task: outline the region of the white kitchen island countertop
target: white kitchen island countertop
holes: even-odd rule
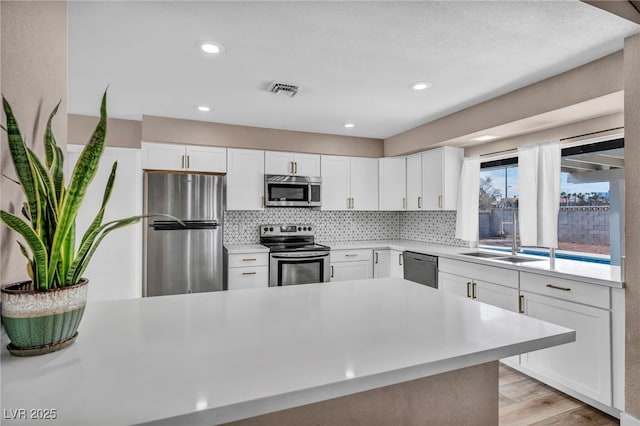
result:
[[[4,409],[57,409],[56,421],[3,420],[3,424],[123,425],[150,422],[169,425],[214,424],[272,412],[493,361],[516,354],[574,341],[575,331],[397,278],[378,279],[292,286],[228,292],[218,292],[89,303],[75,343],[63,351],[32,358],[14,358],[6,351],[6,335],[2,345],[2,404]]]
[[[549,259],[538,256],[519,255],[519,256],[542,259],[536,261],[517,264],[491,259],[466,256],[462,253],[474,252],[479,250],[473,248],[441,245],[409,240],[375,240],[336,242],[318,242],[334,250],[363,249],[388,249],[400,251],[411,251],[479,264],[487,265],[550,276],[581,281],[587,283],[615,288],[623,288],[625,284],[621,280],[621,266],[592,263],[581,261],[562,259],[555,259],[555,266],[551,268]],[[510,256],[510,252],[504,252],[504,256]],[[480,250],[490,252],[496,253],[490,250]]]

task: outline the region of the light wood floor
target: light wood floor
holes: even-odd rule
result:
[[[501,426],[522,425],[554,425],[561,426],[594,425],[600,426],[611,425],[620,425],[618,420],[569,396],[512,369],[500,363],[499,378],[499,414]]]

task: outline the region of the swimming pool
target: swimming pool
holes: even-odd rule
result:
[[[611,262],[609,257],[592,256],[592,255],[574,252],[560,252],[556,251],[555,256],[556,259],[564,259],[609,265]],[[544,257],[548,258],[550,254],[546,251],[533,249],[525,249],[519,252],[519,253]],[[480,248],[490,250],[510,253],[512,249],[490,246],[480,246]]]

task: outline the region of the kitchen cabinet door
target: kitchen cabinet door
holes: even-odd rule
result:
[[[87,296],[89,301],[100,301],[142,297],[142,224],[138,223],[112,233],[98,247],[84,275],[90,278],[90,289]],[[118,161],[117,173],[109,202],[105,211],[104,222],[142,213],[142,170],[140,164],[140,149],[105,147],[99,163],[96,175],[88,188],[84,202],[79,211],[76,220],[76,245],[80,242],[82,236],[94,218],[98,207],[102,202],[104,189],[114,161]],[[68,180],[84,146],[67,145],[67,169],[66,176]]]
[[[294,154],[289,152],[265,151],[265,174],[286,175],[293,175],[294,173],[293,161]]]
[[[350,190],[351,185],[350,180],[350,161],[349,157],[337,156],[321,156],[322,197],[322,210],[348,210],[349,206]]]
[[[264,207],[264,151],[237,149],[227,149],[227,156],[226,199],[226,210],[262,210]]]
[[[518,312],[519,307],[518,304],[519,293],[517,289],[494,284],[482,281],[474,280],[473,285],[476,287],[472,289],[472,295],[475,294],[475,298],[479,301],[514,312]]]
[[[340,281],[357,280],[373,278],[373,266],[370,260],[364,261],[356,261],[332,263],[331,266],[331,270],[330,281],[333,282]]]
[[[611,349],[611,324],[610,311],[567,301],[521,291],[525,315],[576,330],[576,341],[558,346],[521,355],[521,365],[538,375],[544,382],[554,386],[569,388],[606,405],[611,405],[612,400]]]
[[[351,157],[350,163],[352,210],[378,210],[378,159],[374,158],[369,158]]]
[[[186,171],[219,173],[227,173],[227,157],[226,148],[202,146],[187,145],[186,148],[187,162],[186,167]]]
[[[186,154],[184,145],[172,144],[166,144],[142,142],[141,147],[142,168],[146,170],[159,170],[180,171],[185,169]]]
[[[255,267],[229,268],[228,290],[234,290],[258,288],[268,288],[269,272],[268,266],[258,266]]]
[[[296,175],[303,176],[309,176],[316,177],[321,175],[320,155],[314,154],[309,154],[295,153],[293,158],[294,166],[294,171]]]
[[[373,277],[377,278],[390,277],[390,270],[391,250],[374,250],[373,255]]]
[[[460,148],[450,147],[443,147],[426,151],[422,153],[422,181],[423,209],[428,210],[456,210],[457,204],[458,186],[464,151]]]
[[[470,278],[462,277],[444,272],[438,272],[438,288],[443,291],[463,297],[471,297],[471,287],[472,281]]]
[[[403,252],[395,250],[390,250],[390,277],[404,278]]]
[[[438,148],[422,152],[422,183],[423,205],[423,210],[441,210],[443,206],[443,148]]]
[[[412,211],[421,210],[423,206],[422,201],[422,154],[418,153],[406,157],[406,187],[407,209]]]
[[[401,211],[406,209],[406,157],[392,157],[388,158],[379,158],[379,210]]]

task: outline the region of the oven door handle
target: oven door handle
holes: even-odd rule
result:
[[[276,259],[293,259],[291,258],[300,259],[304,259],[321,258],[329,256],[329,252],[325,253],[317,252],[319,253],[307,253],[293,254],[295,253],[287,254],[271,254],[271,258]]]

